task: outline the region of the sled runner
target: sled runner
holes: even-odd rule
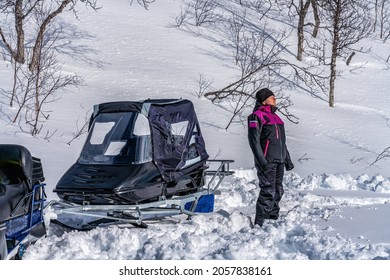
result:
[[[79,229],[89,229],[107,222],[123,222],[145,227],[145,220],[176,215],[182,213],[190,215],[199,212],[212,212],[214,203],[214,193],[225,176],[233,174],[229,169],[230,160],[209,160],[204,141],[193,105],[190,101],[181,99],[159,99],[134,102],[113,102],[96,105],[90,120],[88,136],[77,162],[70,167],[60,180],[54,190],[61,200],[50,204],[59,216],[55,222]],[[207,186],[205,186],[205,176],[212,176]],[[216,169],[210,170],[210,164],[217,164]],[[86,216],[93,221],[85,221]]]
[[[2,144],[0,147],[0,259],[21,258],[25,248],[32,242],[46,234],[46,231],[43,220],[43,208],[45,200],[44,183],[43,185],[44,178],[41,161],[37,158],[31,156],[30,152],[24,146]]]
[[[128,224],[137,227],[147,227],[146,221],[157,220],[181,214],[185,214],[190,217],[198,213],[206,213],[213,212],[214,208],[214,196],[219,186],[225,177],[234,174],[229,170],[229,166],[232,160],[209,160],[207,164],[216,164],[218,168],[211,170],[204,171],[203,177],[210,176],[207,186],[199,186],[195,192],[181,196],[177,195],[168,198],[162,195],[155,201],[133,204],[123,204],[117,205],[113,204],[81,205],[64,201],[51,201],[51,206],[57,215],[57,219],[52,222],[68,228],[79,230],[89,230],[98,226],[114,224]]]

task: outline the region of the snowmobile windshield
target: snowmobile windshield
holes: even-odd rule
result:
[[[152,161],[152,150],[150,129],[148,120],[144,115],[134,112],[116,112],[114,113],[103,113],[98,115],[93,122],[86,141],[78,161],[81,164],[95,164],[114,165],[137,164]]]

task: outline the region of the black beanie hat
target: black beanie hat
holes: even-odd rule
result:
[[[267,98],[275,94],[270,90],[267,88],[262,88],[264,89],[260,89],[256,94],[256,100],[260,103],[264,102]]]

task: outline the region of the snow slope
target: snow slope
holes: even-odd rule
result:
[[[66,232],[51,224],[48,236],[29,248],[24,259],[338,259],[390,259],[390,226],[388,221],[390,193],[390,160],[386,159],[372,165],[379,153],[389,146],[389,129],[390,109],[388,67],[384,61],[387,56],[388,46],[374,41],[372,53],[355,55],[353,66],[366,65],[361,68],[343,66],[344,78],[337,80],[336,106],[331,110],[323,100],[314,98],[298,90],[289,92],[294,103],[292,111],[299,119],[299,124],[295,125],[286,121],[287,141],[296,168],[285,176],[286,193],[281,205],[283,214],[280,220],[267,222],[263,228],[251,227],[258,190],[252,159],[246,137],[246,126],[236,123],[227,131],[223,129],[230,117],[228,112],[195,95],[199,73],[214,79],[214,87],[221,87],[236,75],[231,63],[223,56],[227,51],[216,42],[194,34],[191,30],[173,28],[174,19],[180,11],[181,0],[156,1],[147,11],[136,5],[130,6],[127,0],[116,1],[100,0],[104,8],[96,12],[86,9],[79,11],[79,22],[70,14],[64,15],[64,23],[78,26],[82,31],[72,39],[75,50],[67,49],[72,56],[63,55],[65,71],[76,72],[84,77],[87,86],[71,92],[64,92],[60,101],[49,104],[50,116],[43,129],[51,133],[56,132],[48,141],[22,133],[2,114],[1,123],[0,142],[22,144],[43,161],[49,200],[57,198],[52,190],[60,177],[77,158],[82,146],[85,135],[68,144],[76,130],[85,120],[94,104],[110,101],[152,98],[187,98],[194,102],[210,156],[235,160],[233,167],[236,171],[234,176],[222,184],[220,196],[216,196],[215,213],[197,216],[189,221],[181,217],[159,224],[151,224],[148,229],[122,228],[118,227],[98,228],[89,232]],[[8,63],[2,62],[0,68],[2,87],[9,87]],[[78,50],[87,54],[88,62],[77,56]],[[2,102],[1,111],[6,112],[14,110]]]

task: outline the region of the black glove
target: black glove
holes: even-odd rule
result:
[[[289,171],[293,169],[294,167],[294,163],[293,165],[292,161],[286,161],[285,163],[285,167],[287,171]]]

